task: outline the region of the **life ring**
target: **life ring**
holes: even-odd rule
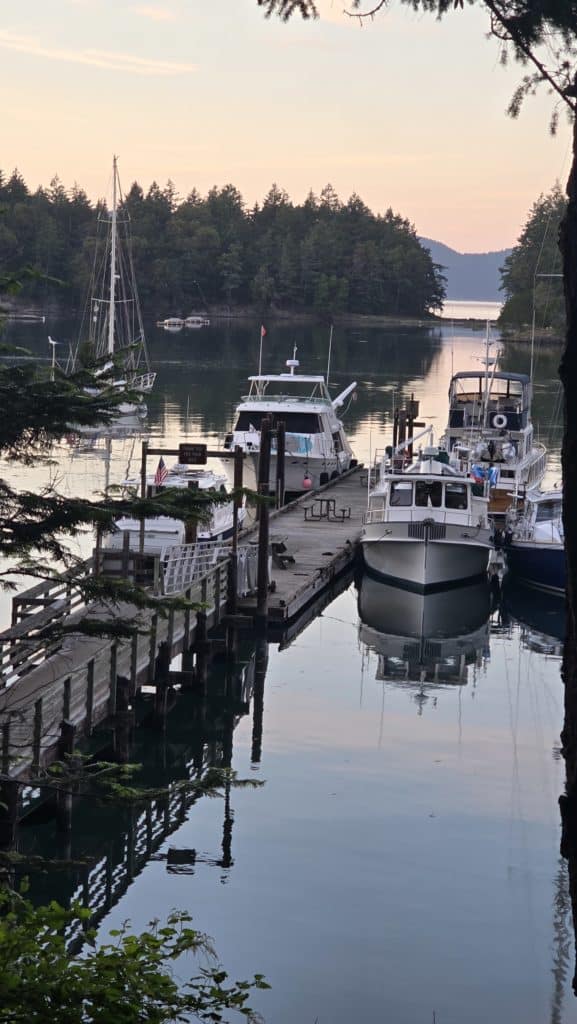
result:
[[[507,416],[501,413],[497,413],[492,420],[492,425],[497,429],[502,429],[506,427],[508,422]]]

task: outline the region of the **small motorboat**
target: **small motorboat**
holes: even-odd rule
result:
[[[504,551],[508,569],[513,576],[533,586],[559,594],[564,593],[566,582],[566,566],[564,536],[562,516],[562,491],[558,489],[543,491],[536,489],[527,492],[519,507],[509,512],[504,538]]]
[[[196,315],[187,317],[184,321],[185,328],[190,329],[199,329],[203,327],[210,326],[210,322],[209,318],[202,316],[197,316]]]
[[[177,332],[182,330],[185,324],[185,319],[175,317],[171,317],[159,322],[156,325],[169,332]]]
[[[168,488],[185,488],[193,490],[210,490],[223,494],[226,490],[227,477],[223,474],[178,463],[167,469],[162,459],[156,472],[147,476],[146,497],[151,498]],[[165,516],[146,518],[144,526],[144,549],[145,553],[164,555],[167,548],[187,543],[185,525],[179,520]],[[199,525],[196,534],[196,541],[225,541],[233,536],[233,504],[232,500],[211,504],[210,520]],[[130,549],[139,549],[141,525],[140,520],[122,516],[115,524],[117,530],[107,536],[105,546],[110,549],[123,548],[125,533],[130,534]],[[140,486],[137,479],[126,479],[123,485],[129,492],[136,492]],[[246,515],[246,508],[238,509],[238,523],[240,528]]]

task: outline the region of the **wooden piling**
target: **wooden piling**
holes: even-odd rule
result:
[[[283,420],[276,423],[277,456],[276,467],[276,485],[275,492],[277,509],[284,505],[285,485],[285,462],[286,440],[285,424]]]
[[[268,615],[268,560],[269,538],[269,502],[265,500],[259,505],[257,587],[257,602],[255,620],[255,626],[260,629],[265,629]],[[263,498],[267,499],[269,495],[271,441],[271,429],[272,421],[270,415],[262,418],[261,427],[260,454],[258,472],[258,494]]]

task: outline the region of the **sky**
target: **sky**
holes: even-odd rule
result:
[[[501,67],[496,41],[487,39],[487,17],[478,6],[452,12],[441,24],[392,0],[388,9],[362,27],[343,14],[343,0],[320,0],[321,18],[315,22],[266,20],[254,0],[23,0],[18,4],[4,4],[0,19],[0,77],[3,99],[0,169],[9,174],[16,166],[32,189],[58,176],[67,189],[77,182],[93,199],[106,194],[113,152],[117,154],[124,190],[136,179],[144,188],[172,179],[180,196],[232,182],[249,205],[261,201],[274,181],[298,203],[330,182],[344,201],[355,191],[375,213],[391,208],[412,222],[418,233],[469,253],[513,246],[536,198],[568,174],[570,133],[563,116],[556,138],[547,131],[554,101],[545,93],[527,100],[517,121],[506,116],[507,104],[522,73],[518,66]]]

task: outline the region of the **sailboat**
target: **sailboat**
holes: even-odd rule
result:
[[[147,413],[143,397],[152,390],[157,375],[151,371],[132,259],[129,215],[122,207],[122,196],[116,156],[114,156],[112,178],[112,206],[98,217],[98,227],[90,289],[79,338],[70,368],[74,371],[84,366],[97,367],[91,371],[95,382],[86,388],[87,393],[98,394],[109,392],[121,398],[115,410],[119,415],[130,415]]]

